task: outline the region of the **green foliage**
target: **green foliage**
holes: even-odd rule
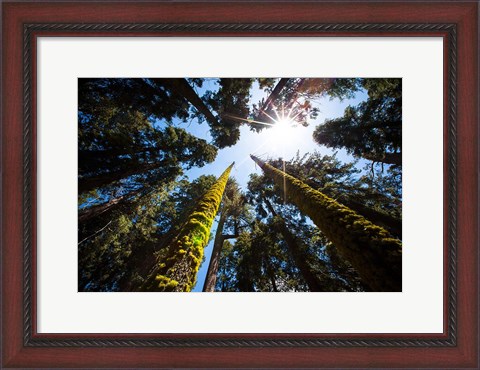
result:
[[[355,107],[349,106],[345,109],[344,116],[339,118],[326,120],[323,124],[316,127],[313,137],[318,144],[327,146],[336,149],[344,148],[349,153],[357,157],[362,157],[377,162],[397,165],[401,165],[402,100],[402,79],[362,79],[361,84],[368,91],[369,99]]]
[[[140,78],[81,78],[79,81],[79,111],[88,118],[103,117],[109,116],[101,112],[112,110],[113,107],[117,112],[124,112],[127,114],[134,114],[138,112],[145,117],[172,122],[174,118],[186,121],[189,117],[189,106],[183,97],[172,94],[168,88],[155,84],[152,79]]]
[[[203,258],[203,251],[208,242],[211,228],[214,218],[218,211],[229,175],[233,164],[225,170],[216,182],[205,194],[199,201],[189,216],[171,245],[164,260],[160,260],[156,268],[142,290],[153,291],[189,291],[195,286],[197,273]]]
[[[223,248],[219,266],[219,272],[217,280],[216,291],[222,291],[251,292],[255,291],[264,292],[308,291],[309,289],[301,274],[295,265],[288,247],[282,235],[275,226],[275,220],[269,219],[264,222],[259,220],[254,221],[249,227],[240,233],[234,244],[225,242]]]
[[[283,184],[286,184],[285,192],[287,201],[296,204],[300,211],[309,216],[312,220],[341,253],[344,258],[348,260],[358,272],[366,284],[376,291],[401,291],[401,242],[397,239],[392,238],[386,230],[374,224],[355,212],[312,188],[295,178],[261,161],[257,157],[252,157],[262,168],[265,174],[273,179],[277,185],[283,188]]]
[[[297,123],[307,127],[309,119],[315,119],[319,112],[318,108],[313,106],[311,97],[305,93],[304,89],[306,82],[312,80],[318,85],[322,84],[324,79],[283,78],[281,78],[272,90],[270,87],[270,94],[266,99],[262,99],[259,103],[253,105],[252,120],[249,124],[252,130],[259,132],[269,126],[259,124],[253,121],[258,121],[275,124],[277,120],[288,116]]]
[[[275,78],[257,78],[258,86],[259,84],[260,89],[265,90],[270,92],[272,91],[275,84]]]
[[[186,169],[212,162],[216,158],[217,148],[207,142],[188,133],[185,129],[166,124],[175,118],[185,120],[189,117],[189,104],[185,105],[185,97],[174,95],[167,87],[159,85],[148,79],[79,79],[78,137],[79,147],[79,194],[87,193],[95,189],[110,191],[131,183],[145,185],[157,184],[160,179],[165,183],[173,180]]]
[[[402,233],[390,222],[401,223],[401,167],[371,163],[361,171],[357,162],[343,163],[334,156],[324,156],[314,153],[285,162],[279,159],[263,165],[264,176],[253,174],[245,192],[228,175],[230,166],[218,180],[213,176],[201,176],[193,182],[182,176],[184,171],[216,160],[217,149],[238,143],[242,123],[255,130],[261,129],[251,119],[270,122],[276,111],[292,115],[297,123],[305,125],[318,114],[320,98],[349,99],[359,92],[368,92],[369,100],[356,107],[349,107],[345,116],[328,126],[334,133],[328,145],[346,148],[352,155],[393,164],[401,155],[401,82],[397,79],[312,79],[308,78],[210,79],[169,79],[154,78],[150,79],[79,79],[79,291],[190,291],[195,285],[197,272],[205,258],[204,249],[211,237],[210,232],[216,213],[220,214],[208,275],[213,275],[212,283],[216,291],[334,291],[401,290],[401,243],[387,232],[399,237]],[[189,120],[208,123],[214,146],[175,125]],[[250,93],[253,82],[270,95],[252,108]]]
[[[213,247],[208,268],[203,287],[203,291],[210,292],[215,291],[215,288],[222,249],[224,242],[228,239],[234,239],[238,237],[240,228],[250,221],[250,209],[247,204],[245,197],[242,193],[236,180],[229,177],[223,196],[219,212],[220,216],[215,235]]]
[[[90,230],[86,236],[79,241],[78,253],[79,263],[79,291],[113,291],[126,289],[134,279],[138,279],[141,274],[141,265],[146,255],[151,255],[154,251],[153,246],[158,240],[156,220],[152,217],[162,209],[162,204],[168,197],[168,189],[158,189],[133,201],[128,209],[118,209],[106,217],[100,217],[89,222]]]
[[[216,181],[215,176],[202,176],[191,182],[184,179],[180,181],[150,189],[148,193],[138,193],[130,198],[120,206],[97,215],[86,222],[79,224],[79,241],[84,241],[79,244],[79,289],[83,291],[136,291],[144,283],[144,279],[152,265],[152,256],[157,255],[161,258],[167,254],[167,247],[178,232],[187,214],[192,211],[194,205]]]
[[[347,275],[335,265],[331,263],[330,255],[326,250],[327,240],[317,227],[312,226],[294,205],[285,204],[282,198],[283,192],[268,177],[251,174],[248,186],[248,196],[251,202],[256,205],[257,217],[260,217],[282,236],[282,243],[286,248],[286,253],[292,258],[286,263],[292,265],[293,269],[297,268],[299,273],[307,285],[310,291],[353,291],[364,290],[355,279],[355,271]]]
[[[218,115],[218,123],[210,123],[211,133],[215,144],[220,148],[228,147],[233,145],[240,139],[240,127],[242,119],[246,119],[249,115],[249,110],[248,103],[250,96],[250,89],[254,79],[246,78],[221,78],[219,82],[219,90],[216,92],[207,96],[207,103]]]
[[[336,155],[322,155],[318,151],[301,157],[298,155],[291,160],[285,162],[281,159],[271,160],[267,162],[276,168],[281,169],[315,189],[334,199],[370,220],[374,223],[385,228],[391,233],[401,238],[402,233],[401,214],[402,194],[401,168],[391,167],[385,171],[376,171],[374,175],[370,176],[370,170],[366,174],[356,167],[356,162],[344,163],[337,159]],[[281,196],[280,187],[273,187],[272,181],[267,179],[260,180],[268,186],[272,186],[271,193]]]

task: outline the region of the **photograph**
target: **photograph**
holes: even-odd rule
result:
[[[201,369],[317,369],[472,369],[480,368],[479,335],[479,68],[479,0],[385,2],[380,4],[364,1],[172,1],[1,1],[2,38],[1,171],[1,309],[0,368],[11,369]]]
[[[304,78],[298,77],[210,78],[78,78],[78,292],[402,292],[402,78]]]

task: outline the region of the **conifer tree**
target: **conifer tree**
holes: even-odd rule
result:
[[[220,256],[224,242],[228,239],[230,239],[223,234],[223,228],[227,219],[228,215],[228,210],[224,208],[221,212],[219,220],[217,226],[212,253],[210,260],[209,265],[205,279],[203,289],[204,292],[213,292],[215,288],[216,281]]]
[[[285,200],[291,202],[297,206],[301,212],[310,217],[317,226],[334,245],[345,259],[349,261],[357,271],[364,282],[374,291],[402,291],[402,249],[401,242],[393,237],[384,229],[374,224],[355,212],[307,185],[301,181],[275,168],[252,155],[252,159],[261,167],[266,176],[270,177],[283,191],[286,196]]]
[[[317,126],[313,134],[314,140],[319,144],[335,149],[343,149],[357,158],[361,157],[376,162],[398,166],[402,166],[402,155],[401,151],[402,141],[402,80],[397,78],[377,79],[360,79],[359,84],[368,91],[368,99],[355,107],[349,106],[345,109],[344,115],[338,118],[328,119],[321,125]]]
[[[329,197],[334,199],[363,216],[375,224],[384,228],[394,236],[401,239],[402,235],[401,204],[401,168],[390,168],[384,173],[378,171],[375,176],[359,175],[360,171],[357,167],[355,162],[349,163],[342,162],[333,155],[325,155],[316,151],[302,156],[297,152],[297,156],[286,162],[281,158],[267,161],[274,167],[280,169]]]
[[[356,282],[338,270],[338,266],[331,263],[330,254],[326,252],[326,247],[329,243],[318,228],[307,223],[305,216],[301,215],[296,206],[284,202],[280,191],[275,190],[279,187],[274,186],[270,178],[254,174],[250,176],[250,180],[248,184],[248,197],[250,202],[255,205],[256,215],[266,221],[271,228],[280,234],[289,256],[288,263],[299,272],[301,279],[297,279],[299,282],[304,279],[309,291],[357,291],[362,289]]]
[[[186,221],[173,241],[165,258],[159,261],[148,278],[142,290],[151,291],[190,291],[195,286],[197,273],[203,258],[204,250],[209,241],[210,231],[213,221],[218,211],[222,198],[233,163],[224,172],[210,189],[199,201],[193,210],[188,216]]]
[[[242,226],[241,223],[245,223],[248,216],[248,207],[245,198],[240,189],[238,184],[234,178],[230,178],[227,183],[219,213],[220,217],[217,225],[212,252],[203,288],[203,292],[214,292],[216,284],[217,276],[220,260],[222,248],[226,240],[239,238],[239,230]]]
[[[312,267],[308,260],[308,256],[306,252],[306,246],[297,238],[291,233],[284,219],[279,215],[277,213],[268,199],[264,197],[264,201],[272,215],[274,219],[273,226],[280,232],[284,239],[297,266],[311,291],[326,291],[326,285]]]

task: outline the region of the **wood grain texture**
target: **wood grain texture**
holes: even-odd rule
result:
[[[56,367],[61,368],[78,367],[180,367],[195,368],[260,367],[281,368],[304,367],[395,367],[478,368],[478,209],[478,45],[477,2],[427,3],[416,2],[402,3],[247,3],[62,3],[20,3],[3,3],[2,46],[2,134],[2,367]],[[456,112],[457,161],[456,194],[458,212],[456,216],[458,249],[456,298],[457,302],[457,345],[450,347],[274,347],[234,348],[230,347],[202,348],[99,348],[94,345],[83,347],[68,347],[68,340],[78,338],[125,338],[125,336],[99,335],[44,335],[40,337],[65,340],[56,347],[24,347],[23,276],[23,185],[23,145],[24,141],[23,124],[23,25],[29,23],[86,23],[92,23],[388,23],[453,23],[457,25],[457,61]],[[193,338],[237,338],[289,340],[299,335],[216,335],[192,335]],[[323,338],[369,338],[364,335],[330,335]],[[41,34],[62,35],[79,35],[75,32],[47,31]],[[417,32],[415,36],[446,35],[438,32]],[[35,205],[32,209],[33,242],[35,242]],[[116,32],[114,35],[140,35],[153,33]],[[92,31],[92,35],[113,35],[108,31]],[[429,334],[409,336],[418,339],[430,339]],[[247,32],[249,36],[271,34],[263,32]],[[376,338],[402,338],[398,335],[383,335]],[[33,150],[35,154],[35,130],[31,134]],[[447,88],[444,102],[450,104]],[[171,335],[163,337],[176,339],[183,336]],[[357,31],[345,35],[364,35]],[[134,337],[152,338],[151,334]],[[412,33],[395,32],[398,36]],[[320,35],[316,31],[304,35]],[[446,190],[444,199],[448,200],[449,195]],[[445,162],[446,176],[449,167]],[[390,35],[385,31],[378,35]],[[445,70],[445,78],[451,71]],[[445,130],[445,138],[451,134]],[[35,121],[35,107],[32,113]],[[32,90],[34,101],[36,92]],[[207,31],[201,34],[212,35]]]

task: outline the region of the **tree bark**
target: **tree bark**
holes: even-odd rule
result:
[[[284,219],[277,214],[269,200],[264,196],[263,199],[273,217],[277,219],[276,228],[282,235],[299,270],[311,292],[319,292],[328,290],[325,285],[308,263],[308,258],[305,254],[306,246],[301,246],[299,241],[289,230]]]
[[[79,194],[91,191],[92,190],[103,187],[115,182],[133,175],[145,172],[149,170],[157,168],[161,166],[160,162],[155,163],[132,164],[121,170],[115,171],[100,175],[92,177],[80,178],[78,184],[78,192]]]
[[[164,259],[159,261],[141,289],[145,291],[173,291],[177,292],[190,291],[195,285],[197,274],[204,255],[204,249],[209,240],[210,230],[214,219],[218,211],[233,163],[224,172],[196,205],[181,228],[176,238],[170,246],[167,254]]]
[[[184,97],[189,103],[193,106],[212,124],[219,126],[218,120],[216,118],[190,85],[185,78],[178,78],[160,79],[156,78],[151,80],[161,85],[165,86],[177,95]]]
[[[203,292],[214,292],[216,283],[220,256],[224,241],[227,239],[223,234],[223,229],[225,222],[227,218],[227,212],[224,210],[221,214],[217,227],[214,242],[212,253],[209,264],[207,274],[205,279],[203,288]]]
[[[123,147],[117,148],[113,148],[101,150],[98,149],[94,150],[78,150],[78,159],[80,165],[84,162],[101,162],[103,159],[108,158],[116,157],[122,155],[130,155],[142,153],[150,153],[167,149],[160,147],[139,147],[137,148],[133,147],[127,148]]]
[[[371,155],[367,154],[363,155],[364,158],[375,162],[379,162],[393,165],[402,166],[402,153],[400,152],[398,153],[385,153],[382,155]]]
[[[78,211],[78,220],[79,224],[86,222],[101,215],[107,216],[124,204],[125,204],[126,200],[138,194],[142,189],[142,188],[132,191],[119,197],[112,198],[107,202],[82,209]]]
[[[264,115],[267,120],[271,119],[267,116],[266,116],[264,112],[267,112],[270,108],[273,103],[279,96],[281,91],[291,79],[289,78],[281,78],[277,84],[276,85],[272,92],[262,106],[260,110],[260,113],[253,119],[255,120],[261,120]]]
[[[349,208],[328,197],[322,193],[312,188],[301,181],[275,168],[252,155],[252,159],[261,167],[267,177],[271,177],[287,196],[285,200],[296,205],[302,213],[310,217],[313,221],[338,250],[341,254],[357,271],[364,282],[374,291],[402,291],[402,248],[401,241],[392,237],[386,230],[374,224]]]
[[[401,220],[386,213],[378,211],[367,206],[359,202],[349,199],[346,197],[340,197],[340,203],[353,210],[366,218],[375,224],[383,227],[389,231],[393,235],[401,239],[402,235],[402,222]]]

